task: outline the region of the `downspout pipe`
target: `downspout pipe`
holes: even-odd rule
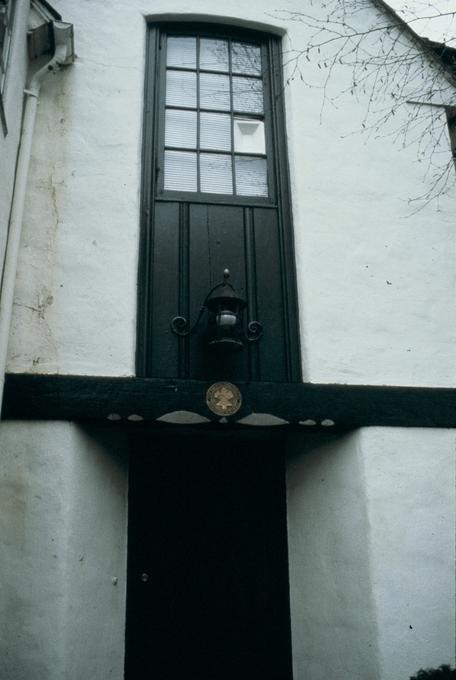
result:
[[[0,306],[0,414],[2,409],[9,338],[12,318],[15,285],[24,211],[27,182],[37,107],[42,81],[47,74],[57,70],[62,66],[69,63],[73,60],[72,48],[72,39],[57,44],[52,58],[40,69],[33,76],[24,92],[25,96],[25,102],[20,146],[19,150],[6,249],[1,289]]]

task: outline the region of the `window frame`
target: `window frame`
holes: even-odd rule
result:
[[[276,321],[283,326],[284,377],[274,378],[278,383],[302,381],[301,357],[291,192],[288,159],[288,141],[285,110],[285,88],[282,57],[282,35],[278,32],[246,29],[224,23],[186,21],[185,15],[172,22],[150,17],[146,25],[146,54],[144,78],[144,102],[143,117],[140,230],[138,259],[136,376],[154,377],[150,359],[157,327],[153,311],[156,293],[154,278],[158,270],[155,266],[156,239],[161,227],[157,217],[159,211],[163,214],[177,204],[179,213],[172,223],[179,229],[178,246],[174,240],[162,243],[165,248],[178,248],[179,273],[177,295],[185,297],[190,281],[187,269],[189,243],[185,235],[190,233],[186,228],[190,215],[204,206],[209,211],[223,207],[229,210],[243,210],[243,218],[248,224],[243,238],[246,262],[253,273],[254,281],[250,281],[247,297],[252,300],[259,285],[264,292],[265,300],[269,300],[269,283],[263,284],[276,276],[280,282],[277,294],[280,298],[281,311]],[[256,39],[267,46],[271,101],[271,130],[273,155],[271,159],[276,184],[274,195],[268,198],[240,197],[205,193],[198,197],[194,192],[184,192],[171,196],[157,193],[157,175],[160,170],[157,160],[159,81],[161,71],[160,34],[170,29],[175,33],[180,30],[186,34],[202,32],[211,36],[227,34],[248,42]],[[263,232],[267,236],[269,223],[276,221],[277,234],[272,249],[279,262],[271,268],[263,267],[262,284],[255,269],[253,236],[256,228],[261,244]],[[182,341],[176,366],[188,361],[187,345]],[[263,382],[265,378],[252,377],[253,381]],[[252,318],[256,317],[256,309],[252,307]],[[257,215],[255,225],[252,219],[255,211]]]
[[[154,162],[156,177],[155,196],[157,201],[182,201],[196,203],[208,203],[232,205],[245,205],[263,207],[277,207],[277,195],[276,191],[277,181],[276,152],[274,141],[275,112],[273,104],[272,81],[272,61],[270,53],[270,35],[230,26],[206,23],[173,23],[168,22],[156,24],[158,31],[158,49],[160,56],[156,69],[155,109],[158,113],[155,132],[157,141],[155,145],[156,155]],[[230,40],[238,40],[258,44],[261,48],[261,55],[263,67],[262,79],[263,87],[264,111],[261,118],[264,122],[267,171],[268,196],[246,196],[196,191],[179,191],[164,189],[164,169],[166,98],[166,41],[168,36],[194,36]]]
[[[0,121],[3,131],[4,136],[6,136],[8,132],[7,124],[4,107],[4,95],[7,77],[9,57],[10,57],[15,12],[16,8],[16,0],[6,0],[3,4],[5,11],[6,19],[4,40],[2,45],[0,45]]]

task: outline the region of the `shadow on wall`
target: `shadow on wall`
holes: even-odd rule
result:
[[[66,571],[65,651],[66,677],[90,677],[95,679],[105,677],[120,677],[123,669],[126,575],[127,523],[127,494],[128,472],[127,438],[124,432],[112,431],[102,426],[75,426],[73,432],[73,450],[71,472],[71,486],[68,490],[67,548]]]
[[[291,612],[294,680],[326,680],[330,677],[334,680],[377,680],[381,677],[376,616],[371,583],[369,549],[369,527],[366,503],[365,477],[358,432],[339,434],[316,433],[295,435],[289,439],[287,453],[287,490]]]

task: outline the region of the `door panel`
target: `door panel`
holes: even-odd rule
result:
[[[151,266],[150,317],[152,342],[149,346],[147,361],[149,375],[156,377],[175,377],[199,379],[263,380],[280,381],[291,372],[289,352],[287,348],[287,319],[284,308],[285,293],[281,271],[281,246],[276,211],[251,207],[157,202],[155,213],[154,248]],[[231,357],[225,357],[222,369],[218,357],[211,357],[205,342],[206,326],[204,315],[189,337],[179,337],[171,331],[170,323],[174,316],[183,316],[194,324],[208,292],[223,279],[224,268],[229,268],[237,293],[247,300],[246,321],[257,320],[264,326],[264,337],[257,343],[247,343],[245,350]]]
[[[183,238],[182,215],[183,207],[176,203],[159,203],[155,206],[153,235],[154,249],[153,257],[150,267],[150,305],[155,313],[147,315],[147,322],[149,326],[149,337],[153,337],[154,341],[147,354],[148,372],[155,377],[167,377],[174,375],[179,364],[179,356],[182,345],[172,333],[170,327],[170,321],[182,307],[184,303],[181,298],[179,284],[179,278],[175,275],[179,268]]]
[[[197,318],[200,309],[209,291],[223,280],[223,270],[229,267],[231,279],[240,295],[245,297],[245,285],[246,267],[244,253],[244,230],[243,209],[239,206],[221,206],[206,204],[191,204],[189,210],[189,233],[190,237],[189,270],[190,316],[192,321]],[[184,377],[214,379],[220,376],[220,364],[217,356],[213,356],[208,352],[205,340],[206,336],[206,319],[205,316],[188,340],[190,360],[189,375]],[[225,369],[227,377],[239,380],[247,375],[248,365],[248,352],[240,352],[238,356],[229,357]]]
[[[266,447],[236,439],[189,438],[160,443],[142,443],[132,455],[130,475],[129,559],[126,680],[172,680],[183,678],[198,680],[291,680],[291,667],[284,469],[282,454]]]

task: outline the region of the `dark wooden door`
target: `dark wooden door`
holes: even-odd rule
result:
[[[284,469],[281,452],[264,443],[227,438],[202,439],[198,437],[145,443],[132,456],[130,472],[128,606],[126,647],[126,680],[174,680],[186,678],[193,680],[286,680],[291,679],[291,662]]]

